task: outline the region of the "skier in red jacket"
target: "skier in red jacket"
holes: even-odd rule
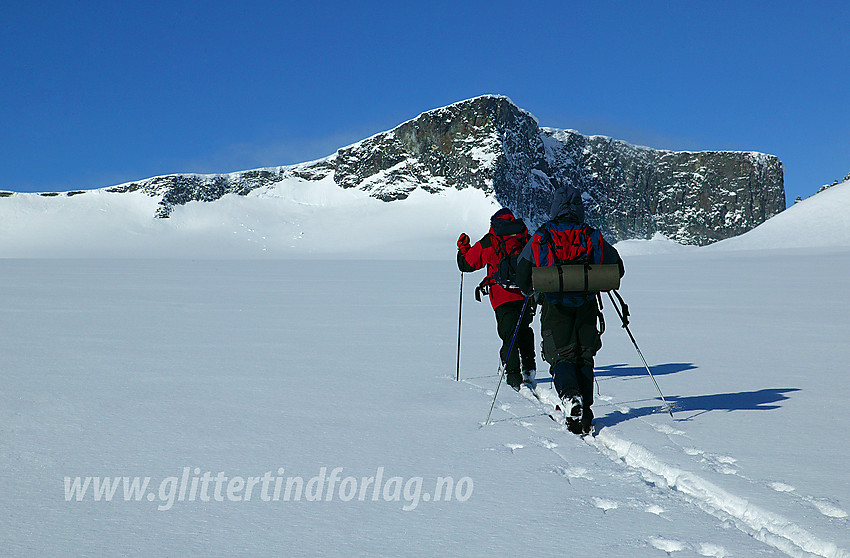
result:
[[[507,384],[518,391],[523,383],[533,385],[536,369],[533,332],[531,325],[534,313],[533,305],[529,304],[522,313],[526,298],[517,287],[503,287],[507,266],[503,261],[520,253],[530,239],[526,226],[521,219],[517,219],[509,209],[502,208],[492,216],[490,231],[480,240],[471,246],[469,236],[462,232],[457,243],[458,251],[457,260],[460,271],[471,272],[487,267],[487,275],[476,291],[476,299],[480,291],[489,296],[495,312],[498,333],[502,341],[500,356],[505,368]],[[521,314],[522,318],[514,343],[514,349],[508,354]]]

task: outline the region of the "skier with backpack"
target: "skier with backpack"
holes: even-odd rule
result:
[[[536,372],[533,331],[531,325],[534,313],[533,304],[528,303],[516,283],[516,266],[519,255],[530,239],[525,223],[521,219],[517,219],[509,209],[503,207],[491,217],[491,226],[489,232],[472,246],[466,233],[461,234],[457,243],[458,250],[457,263],[461,272],[474,272],[487,266],[487,275],[476,289],[476,298],[479,302],[481,294],[488,296],[495,313],[498,334],[502,341],[500,352],[501,361],[505,369],[507,383],[518,392],[522,384],[532,385]],[[515,345],[511,351],[512,339]]]
[[[541,293],[537,296],[542,299],[541,328],[543,359],[549,363],[555,389],[562,402],[568,429],[575,434],[586,434],[591,431],[593,416],[591,406],[593,402],[594,356],[601,347],[601,331],[604,327],[598,302],[599,292],[588,291],[586,286],[584,291]],[[523,293],[532,293],[532,269],[536,267],[565,265],[619,264],[619,276],[625,275],[622,261],[615,248],[605,241],[600,232],[584,222],[584,210],[581,192],[572,186],[556,186],[550,210],[550,220],[540,226],[522,252],[517,265],[517,282]]]

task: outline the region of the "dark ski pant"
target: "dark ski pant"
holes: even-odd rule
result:
[[[530,300],[522,317],[522,321],[516,335],[513,350],[508,354],[513,336],[519,322],[523,307],[524,301],[510,301],[495,308],[498,334],[502,341],[500,352],[501,362],[505,362],[507,356],[506,370],[508,383],[515,388],[518,388],[521,382],[521,375],[520,370],[531,370],[536,368],[534,345],[534,336],[531,324],[534,315],[533,304]]]
[[[593,403],[594,357],[602,345],[600,333],[597,328],[597,320],[599,311],[596,299],[592,298],[579,307],[569,307],[544,301],[541,316],[541,326],[543,345],[543,358],[549,363],[554,385],[560,397],[582,395],[585,421],[589,426],[593,416],[590,407]]]

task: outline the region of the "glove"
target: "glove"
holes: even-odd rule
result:
[[[457,243],[458,250],[461,254],[465,254],[470,248],[470,238],[466,233],[462,233],[459,237]]]

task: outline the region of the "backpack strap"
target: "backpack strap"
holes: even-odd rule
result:
[[[588,273],[589,275],[589,270],[590,266],[587,260],[586,259],[583,265],[584,279],[584,293],[588,292],[589,280]]]
[[[561,265],[561,261],[558,257],[558,253],[557,246],[555,246],[555,239],[553,235],[552,236],[552,231],[547,228],[546,231],[546,237],[542,240],[545,240],[548,247],[549,245],[549,257],[552,261],[552,265]],[[563,289],[563,280],[561,283],[562,291]]]
[[[500,236],[496,236],[497,243],[494,247],[496,253],[500,260],[501,260],[508,256],[508,253],[506,245],[506,241]]]
[[[600,292],[596,292],[596,297],[598,304],[598,324],[599,322],[598,332],[600,336],[605,333],[605,323],[603,311],[603,306],[601,294]]]
[[[500,260],[505,256],[500,255],[500,248],[502,253],[507,253],[504,243],[499,236],[492,233],[488,233],[481,240],[482,246],[489,248],[493,248]],[[475,297],[476,301],[481,302],[483,296],[489,296],[490,287],[495,283],[494,279],[492,275],[487,275],[478,285],[475,290]]]

